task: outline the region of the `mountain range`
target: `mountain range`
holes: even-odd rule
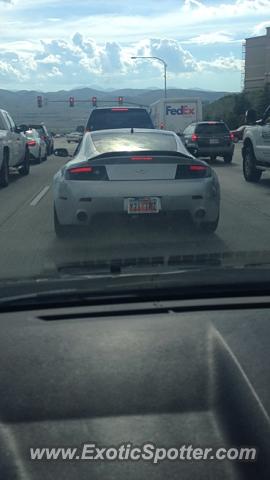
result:
[[[17,124],[38,123],[43,121],[50,130],[58,132],[67,132],[75,129],[79,125],[85,125],[92,105],[91,100],[93,96],[97,97],[98,106],[113,104],[117,104],[118,96],[122,96],[125,103],[129,102],[137,105],[148,106],[164,96],[164,91],[159,89],[123,89],[107,91],[84,87],[68,91],[64,90],[53,92],[43,92],[23,90],[19,91],[0,90],[0,108],[7,110],[15,120]],[[226,92],[217,92],[192,89],[194,90],[176,89],[168,89],[167,98],[173,98],[178,97],[185,98],[194,97],[201,98],[202,102],[208,103],[213,102],[226,95]],[[43,96],[43,108],[37,108],[37,95]],[[69,97],[74,97],[76,103],[72,109],[69,105]]]

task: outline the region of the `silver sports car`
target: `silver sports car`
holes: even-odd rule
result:
[[[66,233],[68,225],[89,225],[94,216],[104,213],[121,213],[125,215],[157,215],[161,212],[188,212],[191,218],[198,228],[204,231],[213,232],[217,227],[219,219],[220,199],[220,190],[218,178],[214,170],[206,163],[195,158],[186,150],[178,136],[172,132],[160,130],[138,129],[130,128],[98,131],[86,133],[72,160],[66,163],[54,177],[54,218],[56,234],[60,236]],[[59,149],[58,155],[67,156],[68,152],[64,149]]]

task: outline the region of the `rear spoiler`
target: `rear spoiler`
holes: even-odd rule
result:
[[[93,157],[89,158],[89,161],[98,160],[104,158],[126,157],[135,156],[144,156],[163,157],[165,156],[189,159],[189,160],[193,160],[194,158],[190,153],[190,155],[183,153],[175,151],[157,150],[159,151],[151,150],[135,150],[133,151],[108,152],[104,153],[95,155]]]

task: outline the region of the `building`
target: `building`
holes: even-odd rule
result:
[[[266,35],[246,39],[245,48],[245,64],[244,85],[244,89],[248,91],[256,89],[262,89],[267,83],[270,84],[270,26],[266,30]]]

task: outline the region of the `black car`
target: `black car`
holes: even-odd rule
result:
[[[38,132],[45,142],[47,146],[47,155],[51,155],[53,153],[54,149],[54,142],[52,134],[48,131],[47,127],[42,123],[40,124],[31,124],[29,125],[30,129],[34,129],[38,131]]]
[[[234,151],[234,145],[233,136],[225,123],[216,121],[204,122],[192,123],[184,130],[182,138],[187,149],[194,155],[198,157],[209,157],[213,160],[215,160],[217,156],[223,157],[225,163],[231,163]]]
[[[99,107],[101,108],[96,108],[91,111],[86,127],[86,131],[91,131],[108,129],[131,128],[140,128],[155,129],[149,113],[146,108],[132,107],[105,107],[107,108]]]

